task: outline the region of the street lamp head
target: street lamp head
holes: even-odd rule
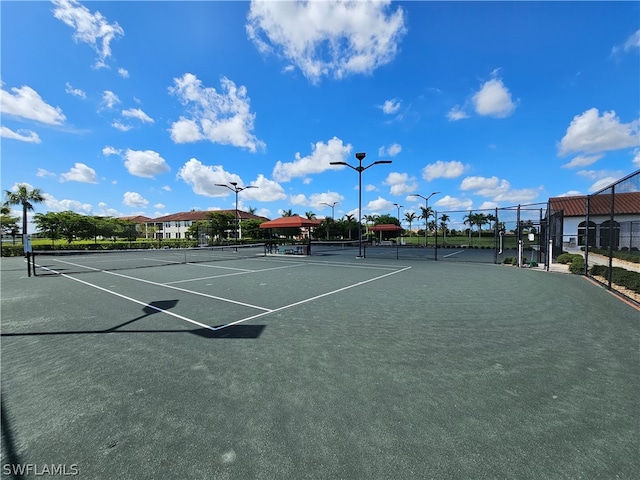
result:
[[[235,187],[238,183],[239,182],[228,182]]]
[[[375,161],[374,164],[390,164],[393,162],[390,160],[378,160],[380,161]]]
[[[242,188],[244,189],[255,188],[259,188],[258,186],[250,185],[247,186]]]
[[[330,162],[330,165],[348,165],[347,163],[342,161],[337,161],[339,162]]]
[[[222,184],[216,183],[215,186],[228,187],[226,184]]]
[[[365,152],[359,152],[355,154],[356,158],[361,161],[362,160],[365,158],[366,154]]]

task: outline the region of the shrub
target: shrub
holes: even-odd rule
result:
[[[502,262],[504,264],[510,265],[513,264],[514,258],[510,256],[508,256],[504,258]]]
[[[2,245],[1,251],[1,255],[2,257],[6,257],[23,256],[24,252],[22,244],[18,245]]]
[[[573,260],[571,262],[569,267],[569,271],[574,274],[582,274],[584,273],[585,265],[583,257],[578,255],[579,256],[574,256]]]
[[[557,262],[563,264],[567,264],[572,263],[572,261],[573,255],[568,253],[561,253],[557,258]]]
[[[620,267],[613,267],[611,274],[611,279],[614,284],[628,288],[636,293],[640,293],[640,272],[630,271]],[[608,279],[609,274],[609,270],[608,266],[602,265],[593,265],[590,270],[590,274],[593,276],[601,276]]]

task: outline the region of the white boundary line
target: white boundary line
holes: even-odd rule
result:
[[[180,291],[192,294],[239,305],[261,310],[268,312],[272,310],[270,309],[229,299],[195,291],[188,290],[173,286],[151,281],[114,272],[102,270],[91,267],[87,267],[63,261],[57,260],[63,263],[76,266],[80,266],[87,269],[112,275],[137,281]],[[60,275],[61,273],[51,269],[47,269]],[[82,282],[91,285],[93,285],[87,282]],[[74,279],[76,277],[68,277]],[[66,276],[65,274],[61,274]]]
[[[382,264],[378,265],[363,265],[358,263],[344,262],[335,262],[316,260],[307,260],[303,259],[289,260],[275,260],[267,259],[266,261],[271,261],[279,263],[298,264],[322,265],[349,268],[371,269],[382,270],[396,270],[400,268],[406,267],[402,265],[386,265]]]
[[[132,302],[157,311],[180,319],[187,322],[212,331],[216,331],[216,328],[191,319],[167,310],[116,292],[85,281],[63,273],[58,272],[52,269],[45,267],[39,267],[53,272],[67,278],[116,296]]]
[[[238,272],[231,273],[204,277],[166,282],[162,285],[172,285],[178,283],[184,283],[203,280],[220,278],[230,276],[240,275],[252,273],[259,273],[259,272],[275,270],[288,268],[292,268],[304,265],[303,263],[286,266],[274,267],[270,268]]]
[[[271,310],[270,312],[265,312],[247,317],[227,324],[216,327],[212,327],[214,331],[226,328],[257,318],[273,313],[306,303],[337,293],[353,288],[393,275],[403,272],[412,268],[413,267],[408,266],[398,270],[391,272],[366,280],[350,285],[303,300]]]
[[[464,250],[459,250],[461,251],[454,252],[450,254],[442,256],[442,258],[445,258],[453,256],[464,252]]]

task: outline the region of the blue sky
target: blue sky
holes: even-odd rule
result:
[[[328,165],[333,160],[358,165],[355,152],[367,152],[363,166],[382,159],[394,162],[390,165],[376,165],[363,172],[362,214],[398,214],[394,202],[415,213],[425,201],[409,194],[433,195],[429,204],[439,211],[465,210],[544,202],[551,196],[590,193],[640,168],[640,7],[637,2],[275,2],[78,2],[66,0],[50,2],[1,2],[1,146],[3,191],[24,182],[45,192],[46,202],[37,206],[35,212],[72,210],[83,214],[121,216],[141,214],[152,217],[183,211],[234,208],[234,194],[213,184],[232,182],[260,187],[240,193],[239,207],[275,219],[282,210],[330,216],[332,209],[322,204],[336,202],[335,217],[358,212],[358,174],[349,168]]]

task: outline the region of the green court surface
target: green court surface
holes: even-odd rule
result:
[[[328,254],[306,257],[280,255],[220,262],[64,275],[45,274],[28,278],[23,258],[1,259],[2,475],[10,478],[11,466],[63,466],[76,469],[78,479],[640,479],[640,311],[582,277],[487,264],[380,259]],[[19,478],[43,478],[32,472]]]

